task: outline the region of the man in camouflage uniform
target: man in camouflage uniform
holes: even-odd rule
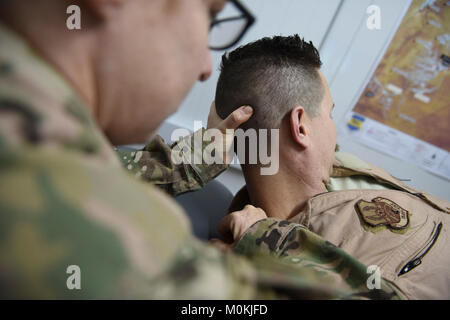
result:
[[[321,63],[319,54],[312,44],[304,41],[297,36],[264,38],[239,48],[223,57],[221,74],[217,85],[216,104],[219,115],[225,117],[241,103],[249,103],[255,108],[255,116],[242,125],[247,128],[279,128],[280,135],[279,158],[279,170],[275,175],[265,176],[260,173],[261,164],[244,164],[243,169],[247,184],[232,201],[231,211],[239,210],[249,203],[262,209],[270,216],[300,224],[344,250],[367,265],[377,266],[384,278],[389,279],[410,299],[450,299],[450,256],[449,247],[450,203],[424,192],[410,188],[383,170],[346,153],[336,152],[336,131],[331,115],[333,104],[326,80],[320,70]],[[272,233],[267,232],[264,239],[279,238]]]
[[[206,49],[209,12],[218,12],[224,1],[208,0],[194,1],[174,0],[80,1],[84,19],[82,31],[67,31],[65,23],[65,14],[69,1],[58,0],[36,1],[0,1],[0,180],[0,298],[185,298],[231,299],[244,298],[372,298],[395,299],[404,297],[393,285],[382,279],[379,288],[369,290],[367,267],[341,250],[298,224],[267,217],[262,210],[249,206],[234,216],[253,217],[251,228],[235,229],[236,253],[224,253],[193,238],[189,224],[183,212],[165,193],[135,177],[138,172],[173,194],[197,188],[219,173],[223,168],[209,169],[203,166],[173,166],[167,156],[168,147],[159,140],[153,141],[141,154],[129,154],[135,164],[147,160],[149,166],[124,170],[111,144],[135,143],[154,132],[162,121],[175,110],[196,78],[206,79],[210,71],[209,54]],[[71,287],[68,273],[75,264],[81,271],[78,286]],[[266,240],[267,231],[278,235],[275,242]]]

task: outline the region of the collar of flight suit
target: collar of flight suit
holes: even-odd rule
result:
[[[450,214],[450,203],[423,191],[419,191],[404,184],[399,180],[380,168],[366,162],[350,154],[342,152],[336,152],[331,177],[336,179],[343,178],[353,178],[357,176],[362,176],[374,178],[375,183],[379,183],[383,185],[387,185],[394,189],[400,190],[411,194],[419,198],[436,209],[446,213]],[[243,186],[237,193],[233,199],[228,210],[229,213],[236,211],[242,210],[244,206],[250,203],[247,187]],[[331,186],[326,186],[329,191]],[[300,211],[296,217],[298,217],[301,213]]]
[[[398,179],[377,166],[370,164],[350,154],[342,152],[336,152],[335,161],[333,165],[333,171],[331,176],[335,178],[344,177],[350,177],[359,175],[368,176],[380,183],[389,185],[396,189],[407,192],[421,199],[438,210],[450,214],[450,203],[447,201],[423,191],[408,186]]]
[[[119,167],[120,163],[112,147],[103,134],[98,128],[89,110],[66,79],[53,67],[44,60],[25,40],[5,26],[0,23],[0,40],[1,44],[0,57],[0,116],[0,154],[14,153],[24,147],[35,146],[50,148],[63,148],[71,151],[80,152],[92,158],[97,158],[106,163]]]

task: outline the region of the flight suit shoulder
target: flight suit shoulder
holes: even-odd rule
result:
[[[331,183],[326,187],[331,191],[342,190],[347,188],[358,189],[401,190],[417,197],[429,205],[438,210],[445,213],[450,214],[450,202],[433,195],[425,191],[416,189],[407,185],[383,169],[360,159],[354,155],[338,151],[335,155],[335,159],[331,176]]]

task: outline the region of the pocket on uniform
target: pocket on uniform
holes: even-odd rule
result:
[[[399,247],[395,250],[391,254],[380,267],[381,268],[383,277],[391,281],[395,281],[400,278],[408,276],[411,273],[423,268],[424,261],[431,252],[439,241],[442,232],[443,224],[440,220],[433,219],[432,217],[427,217],[425,223]]]
[[[435,245],[438,240],[442,230],[443,225],[442,222],[439,222],[433,231],[431,236],[425,245],[400,268],[397,276],[402,276],[410,272],[421,265],[422,261],[425,257]]]

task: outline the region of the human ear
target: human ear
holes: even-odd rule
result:
[[[294,141],[295,142],[305,150],[309,145],[309,130],[306,124],[306,119],[307,117],[304,108],[301,106],[297,106],[291,111],[290,116],[290,123],[291,135]]]

